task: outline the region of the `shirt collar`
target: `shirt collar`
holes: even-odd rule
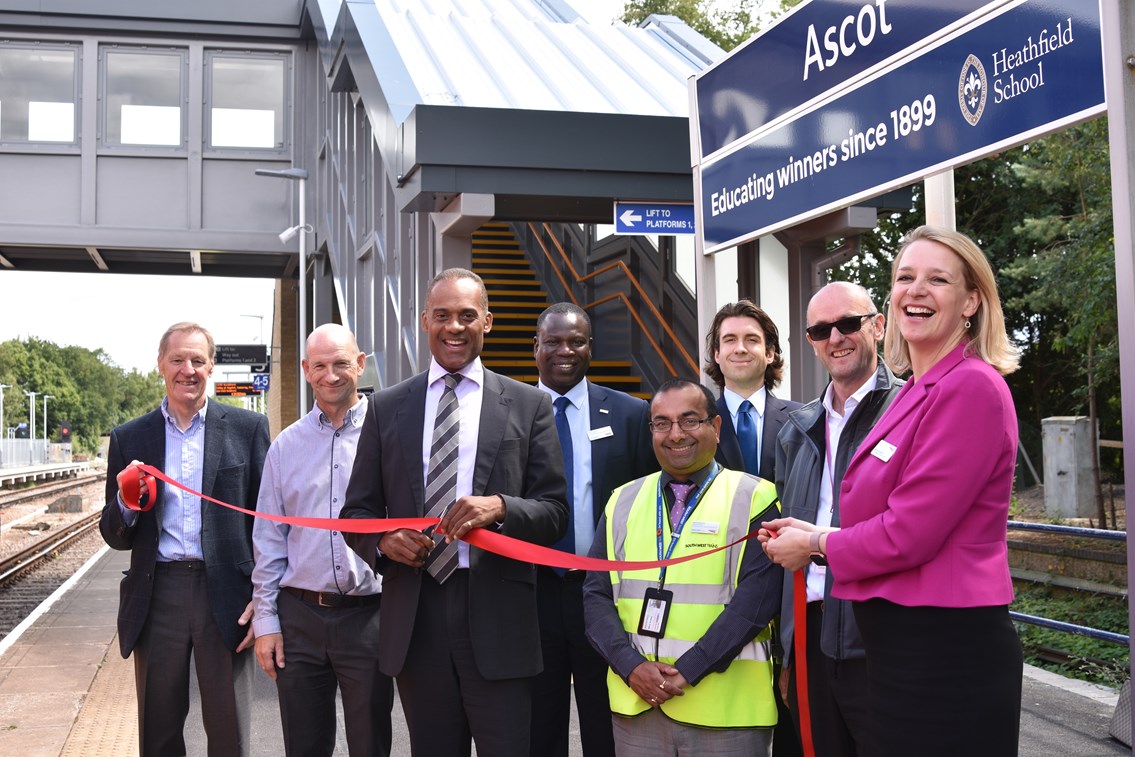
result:
[[[367,406],[367,397],[364,395],[359,397],[357,402],[345,412],[343,427],[350,426],[360,426],[365,418]],[[317,426],[322,430],[325,426],[330,427],[330,423],[328,418],[316,404],[311,412],[315,419]]]
[[[849,397],[844,401],[844,410],[842,414],[836,413],[833,407],[832,402],[833,384],[830,382],[824,393],[822,404],[829,416],[834,414],[843,417],[848,417],[852,413],[868,392],[874,389],[877,381],[875,373],[873,373],[863,385],[862,385]]]
[[[723,391],[723,396],[725,400],[731,416],[736,416],[742,402],[748,399],[759,417],[763,418],[767,393],[766,388],[762,385],[760,389],[749,397],[743,397],[732,389],[726,388]]]
[[[189,425],[189,429],[192,429],[194,424],[199,422],[204,425],[209,402],[207,397],[204,403],[199,411],[194,416]],[[166,423],[173,423],[176,428],[177,423],[170,413],[168,407],[168,396],[163,398],[160,408],[162,414],[165,419]]]
[[[479,387],[484,386],[484,368],[479,356],[456,372],[464,377],[464,379],[470,380]],[[431,386],[437,381],[452,372],[447,370],[438,364],[435,358],[431,357],[427,382],[427,386]]]
[[[562,396],[567,398],[572,406],[578,409],[582,407],[583,403],[587,396],[588,390],[586,377],[562,395],[545,385],[542,381],[538,382],[538,387],[546,392],[554,399]]]
[[[686,480],[693,483],[700,488],[708,478],[714,467],[714,461],[711,460],[709,464],[689,475]],[[661,473],[660,485],[664,488],[672,481],[679,481],[667,472],[664,469]]]

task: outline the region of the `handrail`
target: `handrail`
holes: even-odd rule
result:
[[[571,272],[576,283],[581,284],[606,272],[616,268],[620,269],[650,310],[693,371],[698,373],[698,364],[684,348],[677,336],[645,293],[637,279],[622,260],[615,261],[583,276],[577,271],[547,222],[543,226],[564,263]],[[539,231],[533,223],[529,221],[528,225],[552,267],[568,295],[576,306],[580,304],[577,300],[571,287],[557,267],[553,258]],[[661,359],[674,376],[678,374],[662,352],[661,348],[647,330],[641,318],[625,294],[619,293],[630,314],[639,325]],[[581,307],[587,309],[614,298],[611,296]]]
[[[1015,621],[1123,645],[1128,645],[1130,641],[1129,636],[1062,621],[1010,611],[1009,615]],[[1126,531],[1116,531],[1011,520],[1006,524],[1009,529],[1043,532],[1109,540],[1126,540],[1127,536]]]

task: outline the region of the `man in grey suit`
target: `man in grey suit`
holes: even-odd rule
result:
[[[468,756],[472,737],[479,753],[496,757],[528,757],[532,678],[542,667],[535,595],[536,573],[534,564],[507,559],[458,541],[473,529],[483,528],[533,543],[552,545],[567,528],[563,459],[547,394],[484,369],[479,356],[493,321],[484,284],[476,274],[464,269],[448,269],[435,276],[428,286],[422,324],[433,356],[428,371],[374,395],[364,422],[341,518],[404,518],[436,514],[442,519],[432,534],[402,528],[382,534],[347,534],[347,544],[383,574],[383,617],[379,630],[379,669],[396,678],[414,755],[426,757]]]
[[[248,755],[250,686],[255,664],[252,653],[242,653],[252,642],[251,628],[241,629],[251,615],[252,518],[206,502],[169,484],[143,485],[143,511],[128,509],[119,493],[129,465],[141,461],[157,467],[173,479],[198,492],[244,508],[255,508],[265,455],[269,445],[268,420],[263,415],[207,401],[205,393],[214,365],[215,346],[209,331],[194,323],[176,323],[165,332],[159,346],[158,365],[167,389],[161,408],[113,429],[110,440],[104,508],[99,529],[110,547],[131,552],[130,569],[121,582],[118,633],[122,657],[134,655],[141,755],[186,754],[183,730],[189,707],[189,662],[192,653],[200,685],[203,718],[210,755]]]
[[[649,404],[644,400],[587,381],[593,343],[590,320],[580,307],[565,301],[547,308],[538,318],[533,352],[540,378],[539,385],[552,399],[569,481],[568,503],[571,514],[568,531],[555,548],[587,556],[606,503],[615,488],[659,469],[649,430]],[[614,742],[606,680],[607,663],[591,646],[585,634],[582,589],[585,571],[537,567],[537,592],[544,670],[534,681],[531,757],[567,757],[571,693],[574,687],[584,757],[614,757]]]

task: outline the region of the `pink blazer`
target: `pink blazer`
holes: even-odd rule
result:
[[[1018,441],[1018,428],[1013,401],[1005,381],[985,360],[964,356],[961,344],[916,382],[909,381],[858,449],[843,479],[839,496],[842,530],[828,536],[825,546],[834,581],[833,595],[848,600],[884,599],[906,606],[964,607],[1006,605],[1014,599],[1007,558],[1006,529]]]

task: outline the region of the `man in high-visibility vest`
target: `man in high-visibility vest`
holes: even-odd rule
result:
[[[776,717],[768,625],[780,605],[782,572],[765,557],[756,542],[746,542],[662,569],[590,573],[583,588],[587,637],[610,666],[608,681],[617,754],[621,757],[658,757],[662,755],[770,755]],[[705,552],[731,543],[758,529],[762,519],[779,512],[774,484],[748,474],[723,468],[714,461],[721,423],[712,393],[701,384],[677,378],[662,384],[652,400],[650,426],[654,450],[663,471],[634,480],[613,492],[596,533],[590,556],[623,561],[652,561]]]

